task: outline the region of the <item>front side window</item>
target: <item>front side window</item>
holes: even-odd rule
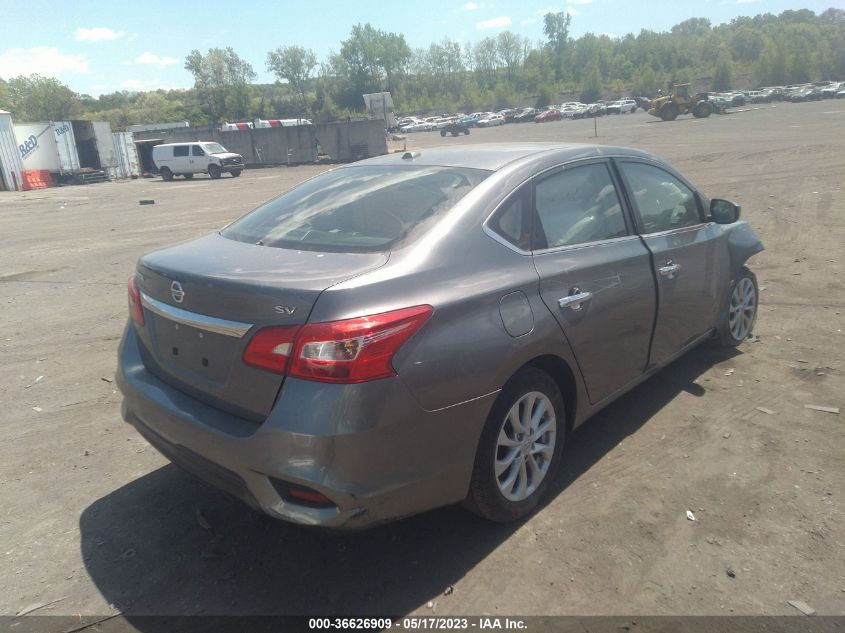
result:
[[[189,156],[189,146],[173,146],[173,157],[185,157]]]
[[[325,173],[270,201],[232,224],[220,233],[227,238],[266,246],[319,251],[368,252],[388,250],[394,243],[417,234],[431,226],[490,173],[484,170],[423,166],[362,166],[344,168]]]
[[[193,145],[192,148],[192,155],[195,156],[203,156],[206,154],[205,153],[202,148],[198,145]]]
[[[615,238],[628,235],[619,197],[607,167],[603,162],[564,169],[538,182],[535,188],[535,206],[540,223],[535,247],[542,249]]]
[[[698,205],[693,191],[679,180],[664,170],[648,164],[632,162],[621,162],[620,167],[625,176],[639,212],[643,233],[653,233],[696,225],[701,222]]]

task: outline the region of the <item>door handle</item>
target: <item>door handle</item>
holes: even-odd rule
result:
[[[591,300],[592,296],[592,292],[581,292],[576,290],[576,292],[558,300],[559,307],[564,308],[570,308],[573,310],[577,311],[581,309],[583,304]]]
[[[668,260],[665,265],[659,268],[658,271],[660,275],[668,278],[673,279],[681,268],[679,264],[674,263],[672,260]]]

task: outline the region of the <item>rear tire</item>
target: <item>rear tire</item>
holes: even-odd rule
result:
[[[184,179],[187,180],[191,180],[194,176],[194,174],[192,173],[185,173],[187,174],[183,174]]]
[[[209,165],[208,169],[208,173],[211,179],[218,179],[221,175],[221,171],[219,165]]]
[[[445,128],[444,130],[441,130],[440,133],[441,137],[445,137],[447,132],[446,132]]]
[[[242,172],[241,170],[233,170],[230,172],[233,178],[234,176],[235,178],[240,176]]]
[[[174,176],[171,170],[166,167],[160,168],[160,173],[162,180],[168,182],[172,181]]]
[[[471,511],[491,521],[504,522],[519,520],[535,510],[554,481],[560,465],[566,431],[564,402],[557,385],[547,373],[533,367],[524,367],[507,382],[494,403],[481,434],[475,459],[469,491],[464,504]]]
[[[716,341],[718,345],[726,347],[735,347],[739,345],[750,336],[755,324],[759,303],[759,290],[756,276],[747,267],[743,267],[732,284],[726,302],[726,307],[722,317],[722,321],[717,334]]]
[[[664,105],[660,112],[661,119],[664,121],[672,121],[676,119],[678,115],[679,111],[677,104],[673,103],[668,103]]]

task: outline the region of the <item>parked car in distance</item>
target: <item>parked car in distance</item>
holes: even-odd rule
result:
[[[482,112],[477,112],[469,115],[462,119],[461,118],[461,122],[468,127],[476,127],[479,120],[492,113]]]
[[[768,103],[772,100],[770,94],[764,91],[750,91],[746,93],[746,99],[750,102],[754,104],[764,103]]]
[[[845,88],[845,83],[831,83],[830,85],[826,86],[821,89],[821,93],[823,98],[834,98],[839,91]]]
[[[534,118],[534,122],[540,123],[561,120],[561,111],[555,108],[552,108],[538,114]]]
[[[459,136],[461,134],[470,135],[470,128],[461,121],[453,121],[444,128],[440,130],[441,137],[445,137],[448,133],[455,137]]]
[[[430,122],[423,120],[419,120],[401,127],[400,131],[404,133],[412,132],[429,131],[432,129],[432,125]]]
[[[505,121],[504,117],[500,114],[489,114],[488,116],[478,119],[477,124],[476,122],[477,127],[492,127],[504,125]]]
[[[638,106],[637,102],[632,99],[623,99],[607,104],[606,109],[608,114],[623,114],[635,112]]]
[[[705,340],[737,347],[753,332],[759,287],[745,262],[764,247],[731,201],[709,198],[662,159],[642,151],[609,146],[524,143],[443,148],[383,156],[333,169],[306,181],[213,234],[143,255],[128,283],[129,318],[120,343],[117,376],[124,419],[166,457],[271,516],[308,526],[359,528],[458,502],[492,521],[515,521],[531,513],[556,485],[567,435],[599,410]]]
[[[244,167],[243,157],[239,154],[230,152],[217,142],[204,141],[170,143],[153,146],[152,159],[163,180],[172,181],[175,176],[182,176],[186,179],[191,179],[195,174],[202,173],[208,174],[212,179],[217,179],[224,173],[229,173],[234,177],[240,176]]]
[[[519,123],[533,121],[535,116],[539,113],[537,109],[528,107],[530,108],[525,108],[518,112],[514,117],[514,122]]]
[[[506,123],[510,123],[514,122],[515,115],[520,111],[514,109],[508,108],[498,112],[504,119]]]

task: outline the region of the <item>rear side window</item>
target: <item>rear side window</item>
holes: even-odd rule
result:
[[[701,222],[698,205],[693,191],[679,180],[664,170],[648,164],[632,162],[621,162],[620,167],[627,180],[630,191],[633,195],[639,213],[643,233],[653,233],[696,225]]]
[[[189,146],[173,146],[173,157],[187,157],[189,154]]]
[[[224,229],[220,234],[230,239],[274,247],[323,251],[360,252],[387,250],[398,241],[420,233],[434,223],[490,173],[483,170],[420,166],[362,166],[338,169],[321,175],[272,200]]]
[[[525,251],[530,250],[531,246],[531,227],[530,186],[523,186],[520,190],[510,196],[496,213],[489,223],[489,227],[500,236],[513,245]]]
[[[619,197],[607,167],[603,162],[562,170],[538,182],[535,188],[535,206],[540,223],[535,248],[542,249],[615,238],[628,235]]]

